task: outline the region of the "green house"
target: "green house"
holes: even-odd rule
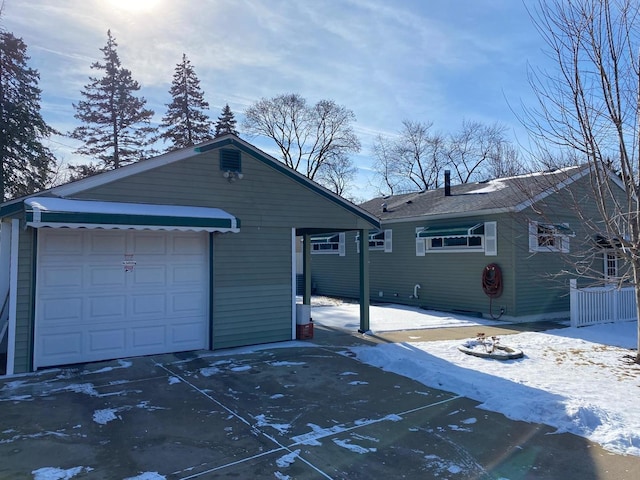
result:
[[[203,349],[216,349],[296,339],[296,251],[300,238],[307,239],[303,261],[310,256],[309,234],[320,232],[368,231],[380,227],[376,216],[321,187],[238,137],[229,134],[198,146],[173,152],[0,205],[0,300],[3,304],[0,320],[1,344],[6,354],[6,373],[27,372],[43,367],[133,356]],[[367,287],[368,263],[353,263],[355,283]],[[308,305],[311,279],[308,263],[303,266],[306,282],[304,299]],[[364,295],[361,311],[363,325],[368,321],[368,296]]]
[[[612,250],[602,247],[597,231],[599,220],[588,167],[573,167],[558,170],[475,183],[452,185],[446,175],[444,188],[378,198],[363,203],[361,207],[381,219],[381,228],[368,232],[368,244],[370,267],[369,294],[372,301],[396,303],[514,321],[530,321],[569,317],[569,278],[589,272],[589,278],[583,277],[583,282],[599,282],[618,277],[619,262]],[[334,249],[312,252],[312,283],[315,293],[331,296],[357,297],[357,281],[354,265],[359,259],[360,241],[358,232],[348,232],[341,238],[333,237]],[[619,180],[610,175],[613,195],[624,194]]]

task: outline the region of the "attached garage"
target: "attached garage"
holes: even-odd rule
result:
[[[309,303],[311,284],[308,256],[310,234],[356,230],[366,239],[369,229],[380,228],[377,218],[320,186],[232,134],[193,147],[180,150],[60,186],[0,205],[0,360],[6,351],[6,374],[26,372],[45,367],[136,356],[233,347],[291,340],[296,337],[296,244],[304,237],[304,302]],[[359,262],[361,291],[367,291],[367,258]],[[363,296],[360,325],[368,325],[368,296]]]
[[[35,310],[35,334],[34,367],[40,367],[125,357],[209,348],[208,267],[208,238],[207,233],[122,230],[80,230],[43,228],[39,231],[37,256],[36,293],[39,300]]]
[[[36,278],[35,294],[38,299],[35,309],[34,328],[34,368],[134,356],[185,351],[209,348],[209,291],[210,287],[209,232],[238,232],[238,219],[220,209],[112,202],[86,201],[43,197],[25,200],[26,224],[37,229]]]

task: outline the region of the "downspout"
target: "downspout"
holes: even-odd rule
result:
[[[418,291],[421,287],[421,285],[420,284],[416,284],[414,287],[413,292],[413,297],[414,299],[418,299],[419,298]]]

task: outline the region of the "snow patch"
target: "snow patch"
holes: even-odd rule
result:
[[[166,480],[165,476],[161,475],[157,472],[145,472],[141,474],[134,477],[128,477],[123,480]]]
[[[285,455],[281,457],[276,460],[276,465],[280,468],[286,468],[288,467],[295,462],[296,458],[299,456],[300,450],[301,449],[298,449]]]
[[[259,427],[263,427],[267,426],[275,429],[282,434],[286,434],[292,426],[289,424],[285,424],[271,423],[263,413],[254,417],[257,423],[256,425]]]
[[[210,366],[212,367],[207,367],[200,369],[200,374],[205,377],[209,377],[219,373],[222,371],[217,367],[215,366]]]
[[[308,362],[302,362],[282,361],[275,361],[271,362],[268,362],[269,365],[277,367],[282,366],[299,366],[304,365]]]
[[[63,469],[55,467],[44,467],[31,472],[34,476],[34,480],[68,480],[83,472],[89,472],[94,470],[90,467],[79,466],[68,469]]]
[[[230,368],[231,371],[236,372],[241,372],[251,370],[252,367],[249,365],[245,365],[243,366],[238,366]]]
[[[333,442],[340,447],[345,448],[355,453],[364,454],[377,451],[377,448],[368,448],[360,446],[361,445],[352,444],[350,439],[341,440],[337,439],[333,439]]]
[[[101,425],[105,425],[111,421],[121,418],[115,414],[119,411],[116,409],[101,409],[94,411],[93,417],[93,421]]]
[[[181,381],[180,378],[179,378],[175,376],[172,376],[168,377],[168,384],[171,385],[177,384],[182,382]]]

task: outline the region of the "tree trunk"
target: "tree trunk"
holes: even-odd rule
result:
[[[637,331],[637,341],[636,350],[635,363],[640,364],[640,259],[635,259],[633,263],[633,270],[635,290],[636,302]]]

